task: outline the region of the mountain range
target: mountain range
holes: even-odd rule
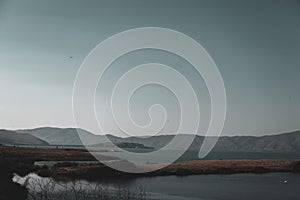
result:
[[[106,135],[106,137],[102,135],[95,135],[83,129],[67,128],[64,129],[60,128],[43,127],[41,128],[14,131],[4,130],[0,130],[0,143],[3,144],[17,145],[21,144],[26,145],[82,145],[81,139],[84,139],[84,144],[89,145],[105,146],[108,142],[107,138],[117,144],[123,143],[124,144],[129,144],[131,143],[138,147],[142,145],[156,149],[163,147],[171,141],[174,135],[160,135],[146,138],[132,137],[123,138],[111,135]],[[300,131],[294,131],[296,132],[284,133],[275,135],[259,136],[260,137],[252,136],[221,136],[214,148],[214,151],[231,152],[269,152],[292,153],[300,153]],[[190,150],[198,150],[205,137],[197,135],[190,147]],[[182,134],[177,137],[181,137],[184,140],[193,135],[184,135]]]
[[[1,144],[14,145],[49,145],[49,143],[44,140],[38,138],[30,134],[20,134],[14,131],[2,130],[0,130],[0,142]]]

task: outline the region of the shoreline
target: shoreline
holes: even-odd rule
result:
[[[106,180],[125,180],[134,179],[142,177],[148,177],[169,176],[173,175],[178,176],[197,175],[220,174],[255,173],[290,172],[300,172],[300,160],[282,159],[278,160],[274,159],[238,160],[198,160],[174,163],[166,167],[156,171],[142,174],[132,174],[118,171],[100,163],[97,164],[79,165],[72,163],[72,161],[96,161],[94,157],[86,150],[76,149],[56,149],[20,147],[0,146],[0,174],[1,178],[0,183],[3,186],[0,191],[0,199],[25,199],[27,194],[26,189],[17,184],[12,182],[12,178],[14,173],[24,176],[30,173],[35,173],[43,177],[50,177],[56,180],[60,180],[64,181],[75,180],[99,181]],[[35,161],[61,161],[62,163],[57,164],[52,167],[40,166],[34,166]],[[101,154],[104,160],[114,160],[117,158],[110,156]],[[136,167],[150,167],[155,164],[141,165]],[[118,160],[124,164],[133,164],[122,160]],[[69,162],[64,164],[64,161]]]
[[[247,173],[260,173],[283,172],[300,172],[300,160],[282,159],[249,159],[227,160],[196,160],[174,163],[156,171],[145,173],[131,173],[121,172],[108,167],[101,163],[93,163],[97,161],[87,150],[81,149],[70,149],[36,148],[22,147],[0,146],[0,159],[8,160],[14,163],[15,167],[21,166],[23,167],[23,171],[36,173],[40,175],[62,179],[66,178],[77,179],[84,178],[82,179],[125,178],[130,178],[154,176],[163,176],[174,175],[178,176],[193,175],[224,174]],[[127,161],[112,156],[100,154],[103,160],[107,161],[116,160],[121,164],[132,165],[138,169],[145,168],[150,168],[158,164],[151,164],[135,165]],[[47,161],[60,162],[50,167],[44,166],[37,166],[33,164],[38,161],[39,162]],[[87,164],[81,165],[79,161],[87,161]]]
[[[270,173],[280,172],[295,173],[300,173],[300,160],[273,160],[261,159],[259,160],[210,160],[208,161],[204,160],[175,163],[154,172],[135,174],[116,171],[102,164],[95,164],[83,166],[72,165],[71,163],[61,164],[49,169],[40,170],[36,172],[39,175],[45,177],[51,177],[60,180],[68,180],[83,179],[91,181],[94,181],[106,179],[125,179],[145,177],[172,176],[206,175],[225,174],[242,174],[251,173],[255,174]]]

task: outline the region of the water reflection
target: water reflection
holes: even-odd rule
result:
[[[73,199],[80,200],[92,199],[99,200],[107,199],[108,200],[112,199],[133,200],[142,200],[147,199],[145,190],[140,187],[133,189],[121,184],[117,185],[115,184],[93,183],[81,180],[64,182],[60,181],[55,181],[54,179],[45,177],[41,177],[34,173],[31,173],[23,177],[22,177],[15,173],[12,179],[14,182],[20,184],[28,189],[28,200],[43,199],[51,200],[58,199],[64,199],[69,200]]]

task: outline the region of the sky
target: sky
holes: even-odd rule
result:
[[[73,120],[72,103],[72,91],[77,72],[84,59],[95,46],[110,36],[126,30],[141,27],[162,27],[179,31],[193,38],[204,47],[218,66],[225,85],[227,98],[227,115],[222,135],[263,135],[300,130],[300,27],[300,1],[259,0],[249,1],[197,1],[179,1],[175,0],[153,1],[121,1],[45,0],[0,0],[0,129],[24,129],[44,126],[67,127],[77,127]],[[109,96],[110,88],[125,69],[147,62],[156,62],[169,64],[186,76],[191,82],[201,103],[201,117],[199,133],[206,131],[210,115],[210,102],[206,86],[200,76],[196,76],[188,63],[169,53],[155,50],[143,50],[139,52],[132,52],[113,63],[104,85],[98,88],[96,97]],[[136,92],[131,106],[133,118],[142,125],[148,122],[146,112],[151,104],[161,101],[168,111],[169,120],[165,132],[172,132],[178,122],[180,112],[175,97],[162,87],[149,86],[141,93]],[[87,123],[84,128],[93,132],[98,130]],[[97,101],[96,108],[103,106],[103,102]],[[119,131],[112,129],[111,133]]]

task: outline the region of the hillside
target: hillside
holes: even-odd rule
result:
[[[1,144],[12,145],[48,145],[48,143],[32,135],[28,134],[23,134],[17,133],[13,131],[4,130],[0,130],[0,142]]]
[[[252,136],[232,136],[234,137],[224,136],[220,137],[213,151],[230,152],[270,152],[291,153],[300,152],[300,131],[296,131],[296,132],[265,136],[256,137]],[[65,129],[57,128],[38,128],[36,129],[17,131],[20,133],[27,133],[32,135],[53,145],[82,145],[81,138],[85,138],[85,143],[91,145],[99,144],[104,146],[107,142],[106,137],[93,134],[87,131],[78,128],[78,134],[75,128],[69,128]],[[174,136],[172,135],[162,135],[145,138],[132,137],[122,138],[111,135],[106,135],[110,140],[116,144],[125,143],[130,143],[139,144],[157,149],[161,148],[170,142]],[[199,150],[204,138],[203,136],[196,136],[189,150]],[[189,139],[193,135],[185,135],[181,134],[180,136],[182,141]],[[78,135],[79,132],[80,137]]]
[[[228,150],[233,151],[237,151],[260,152],[300,152],[300,131],[295,132],[279,134],[280,135],[274,135],[258,137],[245,136],[227,137],[223,137],[220,139],[215,147],[215,150],[223,151]]]
[[[231,137],[227,136],[220,137],[216,145],[213,150],[216,151],[226,152],[230,151],[235,152],[278,152],[282,153],[287,152],[300,152],[300,131],[295,132],[275,135],[257,137],[251,136],[235,136]],[[157,136],[148,138],[140,138],[134,137],[124,138],[120,138],[113,136],[110,137],[113,142],[121,142],[119,141],[128,142],[133,142],[156,148],[160,148],[164,146],[170,142],[174,136],[168,135],[161,136]],[[190,150],[198,150],[204,140],[204,136],[196,136],[191,146],[190,145]],[[192,137],[189,135],[179,135],[183,140],[188,138],[186,137]]]
[[[46,141],[51,145],[82,145],[82,142],[80,138],[84,138],[85,144],[92,145],[100,143],[105,142],[105,137],[101,136],[97,136],[89,132],[82,129],[69,128],[63,129],[64,128],[60,128],[42,127],[44,128],[40,128],[25,130],[19,130],[16,132],[21,133],[26,133],[30,135],[32,135],[42,140]]]

